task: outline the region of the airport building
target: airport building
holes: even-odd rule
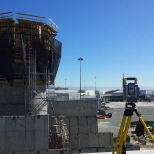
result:
[[[123,101],[123,91],[118,89],[117,90],[113,90],[107,91],[103,94],[103,101]],[[153,101],[154,99],[154,90],[140,90],[139,99],[141,101]]]
[[[81,99],[87,99],[96,98],[101,100],[105,102],[110,101],[123,101],[123,93],[122,89],[118,89],[114,90],[102,90],[104,91],[98,90],[81,90]],[[55,87],[55,92],[57,101],[58,100],[64,100],[62,99],[71,100],[79,100],[80,98],[80,90],[70,90],[67,88],[59,88]],[[140,90],[139,99],[141,101],[154,101],[154,90]]]

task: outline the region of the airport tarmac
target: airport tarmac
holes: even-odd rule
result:
[[[102,119],[98,119],[98,131],[101,132],[111,132],[113,133],[113,137],[116,137],[118,133],[121,123],[123,116],[123,115],[125,108],[125,102],[109,102],[111,103],[107,103],[106,106],[109,106],[109,110],[106,110],[106,113],[112,113],[112,117],[110,118]],[[137,105],[136,106],[138,111],[141,115],[144,120],[147,124],[149,123],[153,123],[154,125],[154,102],[139,102],[135,104]],[[132,122],[137,122],[139,121],[137,116],[135,112],[132,117],[131,123]],[[133,127],[129,129],[129,134],[130,132],[130,131],[135,130],[135,127]]]
[[[123,116],[123,115],[125,108],[125,102],[111,102],[106,104],[106,106],[109,106],[109,109],[105,111],[107,112],[105,113],[112,113],[112,117],[110,118],[102,119],[98,119],[98,128],[99,132],[113,132],[114,137],[117,133],[117,132],[119,129]],[[146,121],[154,121],[154,102],[139,102],[135,104],[137,105],[136,106],[138,111],[141,115],[145,122]],[[138,121],[138,118],[136,114],[134,113],[132,117],[132,122],[134,121]]]

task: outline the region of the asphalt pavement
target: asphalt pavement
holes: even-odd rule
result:
[[[125,108],[125,103],[123,102],[109,102],[111,103],[107,103],[106,106],[109,106],[109,110],[106,110],[106,113],[112,113],[112,117],[110,118],[102,119],[98,119],[98,131],[101,132],[112,132],[114,137],[117,136],[121,123],[123,116],[123,115]],[[137,104],[136,102],[137,110],[141,115],[144,120],[147,124],[148,125],[150,123],[154,123],[154,102],[138,102]],[[131,123],[140,121],[139,120],[136,114],[134,113],[132,117]]]

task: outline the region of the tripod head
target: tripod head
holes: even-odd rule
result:
[[[132,104],[133,103],[138,102],[139,98],[139,88],[137,82],[137,78],[133,77],[128,77],[130,78],[123,78],[123,99],[124,101]],[[128,83],[127,83],[127,80],[132,80],[135,82],[131,83],[132,82]]]

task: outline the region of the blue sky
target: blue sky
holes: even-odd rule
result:
[[[65,80],[66,82],[66,86],[79,86],[80,82],[80,63],[77,58],[81,57],[84,59],[81,64],[82,66],[82,87],[85,80],[85,86],[95,86],[95,76],[96,78],[96,87],[117,87],[122,85],[121,80],[124,72],[125,77],[137,77],[139,85],[146,86],[154,86],[154,8],[154,0],[78,0],[6,0],[0,0],[0,4],[1,12],[9,12],[9,11],[38,15],[46,17],[46,21],[50,17],[59,27],[59,31],[56,37],[63,44],[62,49],[62,56],[59,68],[55,82],[55,86],[65,86]]]

